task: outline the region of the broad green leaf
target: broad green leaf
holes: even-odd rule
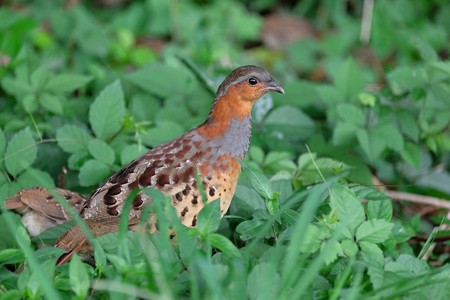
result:
[[[227,255],[238,258],[241,257],[241,254],[236,246],[228,239],[224,236],[216,233],[211,233],[206,236],[207,240],[213,247],[218,249]]]
[[[245,241],[254,238],[259,235],[262,234],[266,238],[268,238],[272,236],[272,228],[267,226],[266,225],[267,220],[248,220],[250,221],[245,221],[240,223],[236,228],[237,233],[238,233],[241,240]],[[266,230],[262,233],[261,233],[262,229]]]
[[[95,160],[89,160],[83,164],[78,175],[78,178],[81,186],[90,186],[97,185],[104,180],[110,175],[111,175],[111,171],[109,167],[105,163]]]
[[[331,72],[333,77],[333,80],[337,89],[343,94],[346,99],[351,98],[357,95],[363,88],[366,81],[364,74],[362,70],[359,66],[353,59],[349,58],[343,62],[340,66]]]
[[[64,74],[59,74],[50,78],[45,88],[46,91],[55,93],[59,93],[70,92],[74,90],[78,89],[86,85],[89,81],[93,80],[91,76],[87,76],[76,74],[72,74],[66,73]]]
[[[275,109],[268,114],[264,121],[264,125],[266,129],[281,137],[281,139],[297,139],[305,139],[309,137],[316,131],[315,124],[311,118],[299,109],[293,106],[285,105]]]
[[[120,161],[121,165],[125,165],[129,163],[133,160],[139,157],[148,151],[148,150],[149,149],[142,145],[133,144],[127,146],[123,148],[120,154]]]
[[[342,120],[346,123],[349,123],[359,127],[362,127],[365,123],[365,116],[362,110],[358,106],[348,103],[343,103],[338,105],[336,109],[337,113],[341,120]]]
[[[197,228],[202,235],[215,232],[218,228],[220,224],[220,219],[221,215],[220,208],[220,200],[218,199],[209,203],[202,209],[200,211],[197,218]]]
[[[104,163],[108,165],[112,165],[114,162],[115,158],[115,154],[113,149],[105,142],[101,140],[97,139],[93,139],[88,142],[88,148],[90,153],[96,160]]]
[[[310,185],[310,184],[322,182],[323,180],[321,174],[326,179],[330,177],[337,175],[351,168],[348,165],[330,158],[316,158],[316,155],[311,156],[308,152],[300,156],[298,160],[298,171],[294,179],[303,185]]]
[[[369,200],[367,205],[368,211],[368,216],[370,220],[376,219],[380,219],[384,220],[389,221],[392,219],[393,209],[392,204],[390,200]]]
[[[89,112],[89,121],[96,136],[101,139],[107,139],[119,131],[121,127],[121,123],[126,114],[124,99],[124,95],[119,81],[115,81],[103,89],[102,91],[91,105]]]
[[[13,136],[9,142],[6,149],[5,158],[5,165],[7,170],[11,175],[16,176],[23,171],[32,165],[37,156],[37,147],[29,127],[20,131]]]
[[[30,79],[31,86],[35,92],[39,91],[44,87],[48,80],[49,75],[46,67],[42,66],[32,72]]]
[[[368,268],[367,272],[370,278],[370,280],[374,288],[378,288],[382,286],[385,274],[384,273],[384,260],[383,251],[375,244],[363,241],[359,243],[361,250],[361,256],[365,263],[367,264]]]
[[[5,249],[1,251],[0,252],[0,264],[13,264],[20,263],[25,261],[25,256],[21,249]]]
[[[54,95],[46,93],[44,93],[39,96],[38,100],[42,107],[48,111],[57,114],[62,114],[63,112],[63,106],[61,100],[61,99]]]
[[[158,146],[165,142],[167,142],[183,134],[184,130],[180,125],[174,122],[165,121],[161,121],[156,123],[156,127],[149,130],[142,135],[142,139],[143,143],[149,146],[154,147]]]
[[[9,77],[4,77],[1,82],[2,84],[2,88],[9,94],[16,96],[16,98],[20,98],[27,94],[33,93],[33,89],[27,81],[23,81],[19,79],[13,79]]]
[[[277,294],[278,288],[280,284],[280,276],[277,271],[278,265],[272,261],[264,262],[266,261],[259,261],[257,265],[256,264],[248,275],[247,280],[244,286],[247,288],[247,294],[249,297],[247,298],[246,295],[241,295],[241,298],[245,298],[255,300],[256,299],[277,299]]]
[[[304,232],[304,237],[303,242],[300,247],[300,251],[301,251],[308,254],[314,253],[319,250],[320,247],[324,237],[323,234],[320,229],[316,226],[312,224],[309,224],[305,233]]]
[[[352,240],[348,239],[344,239],[341,243],[342,250],[345,255],[349,257],[355,257],[358,251],[358,245]]]
[[[243,170],[247,176],[250,180],[252,185],[259,194],[266,199],[269,199],[273,197],[274,193],[274,191],[270,182],[265,175],[264,175],[259,171],[255,169],[251,169],[249,165],[244,162],[241,162],[241,163]]]
[[[357,241],[363,241],[373,243],[382,243],[392,235],[392,230],[393,224],[388,222],[384,220],[376,219],[372,219],[361,224],[358,228],[356,232],[356,237]]]
[[[343,145],[347,144],[351,142],[355,139],[358,128],[356,125],[350,123],[339,121],[333,130],[332,143],[337,146]]]
[[[47,188],[51,188],[55,187],[55,184],[53,178],[47,172],[37,169],[31,168],[29,168],[19,175],[16,181],[21,187],[22,188],[30,188],[34,187],[39,186]]]
[[[343,256],[342,246],[341,245],[338,241],[331,239],[322,243],[320,252],[324,255],[324,262],[328,265],[335,261],[336,260],[338,256]]]
[[[421,158],[421,148],[416,144],[410,142],[406,142],[403,150],[401,153],[402,158],[408,163],[413,166],[417,168],[421,167],[420,166]]]
[[[88,143],[92,138],[86,130],[79,127],[75,125],[65,125],[57,130],[56,135],[58,144],[64,151],[69,153],[73,153],[77,152],[81,150],[87,150],[88,146]]]
[[[426,73],[424,69],[420,67],[414,68],[406,66],[400,66],[387,74],[388,83],[392,91],[396,95],[400,95],[404,93],[409,92],[415,89],[424,87],[427,82],[427,77]]]
[[[69,269],[69,273],[70,285],[72,290],[78,297],[82,298],[86,298],[90,285],[90,280],[88,272],[86,267],[77,254],[74,254],[70,262]]]
[[[164,98],[171,95],[184,95],[186,91],[186,87],[190,79],[189,75],[181,69],[176,69],[170,66],[157,63],[153,63],[149,65],[125,76],[128,81],[137,86],[150,93]]]
[[[399,126],[401,131],[415,142],[418,142],[420,133],[419,124],[416,116],[415,116],[411,113],[405,110],[399,110],[395,115]]]
[[[384,149],[386,148],[386,145],[384,140],[376,137],[375,138],[370,135],[370,132],[365,129],[361,129],[357,131],[357,135],[358,141],[360,145],[371,162],[372,161],[373,161],[379,157]]]
[[[4,155],[6,146],[6,140],[5,135],[2,129],[0,127],[0,160],[1,162]]]
[[[354,193],[347,187],[339,183],[335,183],[331,189],[330,194],[330,204],[333,209],[336,210],[336,213],[340,221],[349,229],[351,234],[355,233],[356,229],[365,219],[365,215],[363,207],[359,199],[357,199]]]

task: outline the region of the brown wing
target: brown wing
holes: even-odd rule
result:
[[[49,190],[42,188],[32,188],[28,189],[22,190],[10,198],[6,200],[5,204],[6,208],[16,210],[23,213],[29,210],[34,211],[58,223],[62,223],[72,219],[65,209],[61,207]],[[53,190],[69,203],[76,211],[81,212],[87,202],[86,198],[79,194],[68,190],[58,188]]]

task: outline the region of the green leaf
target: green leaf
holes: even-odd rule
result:
[[[75,294],[82,299],[86,298],[90,285],[90,280],[88,272],[86,267],[77,254],[74,254],[70,262],[69,270],[70,287]]]
[[[72,74],[66,73],[64,74],[59,74],[50,78],[45,88],[46,91],[55,93],[59,93],[70,92],[74,90],[78,89],[86,85],[89,81],[93,80],[91,76],[87,76],[76,74]]]
[[[20,131],[13,136],[9,142],[6,150],[5,157],[5,165],[7,170],[12,176],[16,176],[23,171],[32,165],[37,156],[37,147],[29,127]]]
[[[341,243],[342,250],[345,255],[352,258],[355,257],[358,252],[358,245],[352,240],[348,239],[344,239]]]
[[[7,264],[13,264],[20,263],[25,261],[25,256],[21,249],[5,249],[1,251],[0,252],[0,265]]]
[[[333,209],[336,210],[336,213],[340,221],[349,229],[351,234],[355,232],[357,227],[365,220],[365,215],[363,207],[359,199],[357,199],[354,193],[347,187],[337,182],[332,188],[330,194],[330,204]]]
[[[309,254],[314,253],[318,251],[320,247],[324,237],[324,233],[316,226],[312,224],[309,224],[305,233],[304,234],[303,242],[300,246],[300,250],[301,252]]]
[[[56,96],[51,94],[45,93],[44,93],[39,96],[38,101],[42,106],[45,109],[50,112],[57,114],[62,114],[63,112],[63,108],[61,100]]]
[[[127,146],[123,148],[120,154],[120,159],[121,165],[125,165],[129,163],[133,160],[139,157],[148,151],[148,148],[145,147],[141,145],[133,144]]]
[[[248,220],[250,221],[245,221],[240,223],[236,228],[236,232],[238,233],[241,240],[245,241],[254,238],[260,234],[261,234],[262,229],[266,229],[263,233],[264,238],[268,238],[272,236],[272,229],[270,226],[266,226],[266,224],[267,220]]]
[[[133,84],[152,94],[165,98],[168,96],[179,94],[180,95],[185,95],[187,85],[190,79],[189,75],[182,70],[158,63],[153,63],[124,77]]]
[[[302,139],[306,139],[314,133],[316,129],[315,124],[311,118],[299,109],[293,106],[285,105],[275,109],[268,114],[264,121],[264,126],[275,135],[281,137],[281,139],[292,139],[295,137],[296,140]]]
[[[158,146],[165,142],[169,141],[183,134],[184,130],[179,124],[173,122],[165,121],[160,121],[156,123],[156,127],[152,128],[142,135],[142,139],[143,143],[149,146],[154,147]]]
[[[90,186],[97,185],[104,180],[110,175],[111,175],[111,171],[109,167],[105,163],[95,160],[89,160],[83,164],[78,175],[79,181],[81,186]]]
[[[368,215],[370,220],[377,219],[382,219],[388,221],[392,220],[393,209],[392,204],[390,200],[369,200],[368,203]]]
[[[410,138],[415,142],[418,142],[420,133],[419,124],[416,116],[415,116],[411,113],[405,110],[400,110],[395,114],[397,121],[397,122],[402,132],[403,133]]]
[[[53,178],[47,172],[37,169],[31,168],[29,168],[19,175],[16,181],[20,186],[22,188],[32,188],[38,186],[44,187],[47,188],[51,188],[55,187],[55,184]]]
[[[49,75],[47,70],[45,66],[41,66],[32,73],[30,79],[31,87],[32,87],[34,91],[38,91],[42,89],[44,87],[48,80],[48,75]]]
[[[215,232],[218,228],[220,224],[221,215],[220,210],[220,198],[209,203],[203,208],[199,212],[197,220],[197,228],[202,235]]]
[[[376,219],[372,219],[361,224],[358,228],[356,232],[356,237],[357,241],[363,241],[373,243],[382,243],[392,235],[392,230],[393,224],[388,222],[384,220]]]
[[[108,165],[112,165],[114,162],[115,158],[115,154],[113,149],[105,142],[101,140],[97,139],[93,139],[88,142],[88,148],[90,153],[96,160],[104,163]]]
[[[20,98],[27,94],[31,94],[33,91],[32,87],[30,85],[27,81],[23,81],[19,79],[13,79],[9,77],[5,77],[2,81],[2,88],[9,94],[16,96],[16,98]]]
[[[269,199],[273,197],[274,193],[274,191],[270,182],[265,175],[264,175],[258,170],[250,168],[250,167],[247,163],[243,162],[241,162],[242,167],[244,172],[250,180],[252,185],[258,193],[266,199]]]
[[[344,122],[352,124],[356,126],[361,127],[365,124],[365,116],[363,112],[358,106],[348,103],[343,103],[338,105],[336,109],[337,113],[341,120],[345,121]]]
[[[416,144],[410,142],[406,142],[403,150],[401,153],[401,157],[407,162],[411,165],[417,168],[421,167],[420,166],[421,158],[421,151],[420,147]]]
[[[333,130],[332,143],[337,146],[344,145],[349,143],[352,142],[355,137],[359,127],[353,124],[344,122],[338,122],[336,126],[335,126]]]
[[[415,89],[424,87],[427,82],[427,77],[426,73],[424,69],[420,67],[416,68],[402,66],[395,69],[387,74],[388,83],[392,91],[396,95],[400,95],[406,92],[411,91]]]
[[[241,257],[241,254],[236,246],[228,239],[224,236],[219,234],[213,233],[209,233],[211,234],[207,234],[207,240],[213,247],[218,249],[223,252],[223,253],[232,257],[239,258]]]
[[[6,139],[3,131],[0,127],[0,160],[1,162],[4,155],[6,146]]]
[[[121,128],[121,123],[126,113],[124,99],[124,95],[119,81],[115,81],[103,89],[99,95],[91,105],[89,112],[89,121],[96,136],[101,139],[106,139],[117,133]]]
[[[343,256],[344,254],[342,251],[342,245],[338,241],[331,239],[322,243],[320,252],[325,254],[324,255],[324,263],[328,265],[335,261],[338,257],[339,256]]]
[[[73,153],[77,152],[81,150],[87,150],[88,146],[88,143],[92,138],[89,133],[85,130],[75,125],[65,125],[57,130],[56,135],[58,144],[64,151],[69,153]]]
[[[365,77],[361,69],[358,65],[353,59],[349,58],[343,62],[340,66],[331,72],[332,77],[336,87],[342,94],[346,99],[351,98],[357,95],[363,88],[366,82]]]

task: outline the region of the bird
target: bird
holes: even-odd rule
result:
[[[40,187],[33,187],[35,188],[25,189],[20,191],[16,194],[5,201],[5,208],[18,211],[22,216],[22,223],[26,228],[30,236],[35,237],[42,233],[48,229],[57,225],[65,223],[72,219],[69,213],[57,202],[52,193],[50,193],[48,189]],[[57,188],[53,191],[60,196],[79,213],[83,210],[88,200],[86,197],[72,191],[60,188]]]
[[[182,224],[188,227],[196,227],[198,214],[205,204],[220,198],[220,206],[221,218],[226,213],[234,195],[241,169],[239,160],[244,159],[249,147],[251,135],[251,113],[254,103],[268,92],[276,92],[284,94],[284,89],[265,69],[252,65],[238,67],[232,71],[218,87],[211,109],[204,123],[188,131],[179,137],[152,149],[131,162],[100,185],[84,205],[80,215],[85,221],[95,237],[108,233],[118,231],[119,219],[125,202],[130,195],[134,197],[128,214],[128,225],[130,229],[137,228],[143,207],[152,202],[151,197],[142,190],[149,187],[158,190],[168,197]],[[65,254],[58,259],[57,266],[67,262],[75,252],[92,251],[86,238],[79,226],[75,225],[65,233],[56,241],[55,246],[64,250]],[[204,200],[196,179],[198,175],[201,180],[207,199]],[[156,226],[151,226],[150,233],[156,232]]]

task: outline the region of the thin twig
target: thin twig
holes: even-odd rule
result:
[[[360,41],[364,44],[368,44],[368,43],[370,39],[372,23],[373,10],[374,6],[374,0],[364,0],[362,16],[361,24]]]
[[[450,201],[445,199],[428,196],[415,194],[404,192],[388,190],[385,190],[386,195],[395,200],[402,200],[426,205],[430,205],[435,207],[442,208],[449,210],[450,210]]]

